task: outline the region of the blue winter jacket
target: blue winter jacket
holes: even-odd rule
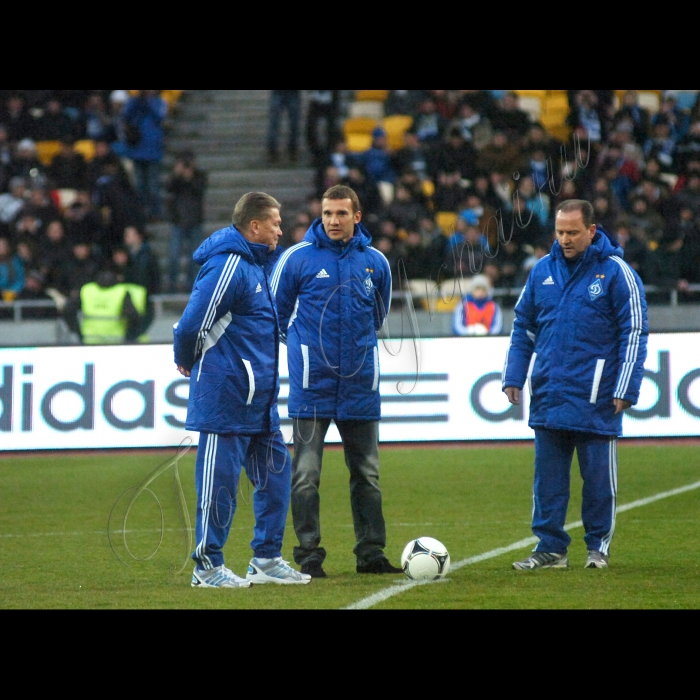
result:
[[[288,414],[296,418],[320,417],[341,420],[379,420],[381,412],[379,388],[379,370],[377,334],[390,308],[392,280],[388,262],[382,253],[370,245],[372,239],[364,226],[356,223],[353,237],[345,244],[330,240],[323,229],[322,221],[319,217],[312,224],[302,242],[286,250],[272,271],[271,286],[277,302],[282,340],[287,346],[290,383]]]
[[[277,404],[279,389],[279,343],[278,322],[274,299],[264,267],[269,256],[268,246],[249,243],[235,227],[231,226],[214,233],[201,244],[194,254],[194,261],[201,266],[188,304],[174,331],[174,355],[176,364],[191,370],[190,387],[186,426],[188,430],[216,433],[250,434],[276,432],[280,426]]]
[[[523,388],[529,374],[531,395],[529,425],[534,428],[573,430],[616,436],[622,433],[622,413],[615,415],[613,399],[620,398],[635,404],[638,400],[645,362],[648,332],[647,309],[643,286],[638,274],[622,259],[623,250],[599,229],[571,275],[559,243],[555,241],[550,252],[533,267],[515,308],[515,319],[502,377],[502,385]]]
[[[162,161],[164,156],[164,121],[167,116],[168,108],[167,102],[160,95],[148,98],[137,96],[130,98],[125,105],[122,115],[123,119],[136,125],[141,130],[141,139],[135,146],[127,146],[125,155],[130,159],[148,161]]]

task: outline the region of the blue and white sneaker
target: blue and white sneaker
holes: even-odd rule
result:
[[[239,577],[222,564],[221,566],[207,570],[201,569],[196,566],[194,570],[191,585],[193,587],[210,587],[214,588],[218,587],[231,588],[250,588],[251,582],[244,578]]]
[[[307,584],[311,581],[311,576],[307,574],[303,574],[290,567],[287,562],[280,557],[270,559],[259,559],[255,558],[251,559],[246,577],[247,581],[254,584],[263,583],[290,584]]]

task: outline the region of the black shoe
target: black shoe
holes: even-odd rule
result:
[[[310,575],[313,578],[326,578],[327,576],[320,562],[311,562],[307,564],[301,566],[301,573]]]
[[[367,564],[362,565],[358,564],[356,570],[360,574],[400,574],[404,573],[402,569],[391,565],[387,558],[382,558],[373,561]]]

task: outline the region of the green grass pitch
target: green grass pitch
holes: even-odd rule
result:
[[[175,451],[0,454],[0,566],[0,609],[249,609],[306,610],[363,607],[373,609],[500,609],[697,609],[700,605],[700,540],[698,536],[700,488],[694,488],[619,512],[609,570],[584,570],[585,550],[582,527],[571,529],[570,570],[513,571],[510,564],[530,552],[532,544],[499,555],[494,552],[530,537],[531,492],[533,451],[531,442],[498,445],[381,447],[381,479],[388,539],[386,554],[397,565],[405,542],[423,534],[440,539],[449,549],[454,567],[445,581],[415,586],[401,576],[356,575],[346,467],[340,449],[327,449],[321,485],[322,544],[329,551],[325,566],[329,577],[303,586],[258,585],[244,590],[191,589],[187,523],[178,504],[174,465],[159,475],[129,510],[126,541],[120,530],[132,490],[175,455]],[[642,443],[619,441],[619,506],[700,482],[700,451],[695,444],[670,442]],[[242,480],[230,537],[225,552],[227,565],[242,576],[248,564],[252,531],[251,487]],[[193,449],[176,464],[191,525],[194,520]],[[574,461],[569,523],[580,519],[580,478]],[[295,541],[290,515],[282,554],[290,560]],[[487,552],[488,556],[471,564],[465,561]]]

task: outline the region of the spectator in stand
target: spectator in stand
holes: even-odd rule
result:
[[[471,278],[468,282],[469,291],[464,296],[455,308],[453,316],[453,334],[459,336],[471,336],[498,335],[503,331],[503,315],[499,304],[494,300],[491,281],[487,276],[478,274]]]
[[[17,254],[11,240],[8,236],[0,236],[0,294],[2,301],[13,301],[24,287],[25,271],[21,259]]]
[[[524,201],[526,210],[532,212],[539,220],[540,225],[544,229],[553,229],[554,223],[551,212],[551,201],[546,188],[537,188],[531,175],[523,175],[517,182],[514,198],[519,198]]]
[[[472,180],[477,172],[477,152],[472,142],[465,139],[463,132],[458,126],[454,125],[448,129],[445,140],[435,144],[431,176],[434,181],[440,172],[459,172],[461,179]]]
[[[628,215],[622,214],[617,220],[615,227],[611,232],[619,245],[623,248],[624,254],[624,259],[640,276],[644,281],[648,252],[648,248],[646,243],[635,231],[630,224]]]
[[[103,94],[99,91],[92,91],[88,96],[86,101],[81,111],[81,117],[80,138],[89,139],[96,142],[102,140],[108,143],[114,142],[117,138],[112,116]]]
[[[462,182],[461,173],[458,171],[438,173],[434,192],[432,198],[433,208],[435,212],[457,212],[461,204],[465,200],[466,188]]]
[[[60,141],[65,138],[70,138],[75,139],[77,135],[77,127],[74,121],[65,110],[64,106],[58,96],[54,94],[48,100],[44,106],[42,114],[36,121],[33,133],[33,139],[36,141]]]
[[[662,217],[650,207],[649,203],[645,197],[638,195],[632,199],[628,219],[631,228],[646,244],[649,250],[656,250],[664,236],[665,230],[665,223]]]
[[[672,134],[670,121],[667,116],[657,114],[651,129],[651,133],[644,144],[643,150],[645,159],[656,158],[660,163],[664,172],[671,173],[673,169],[673,161],[676,144],[676,139]]]
[[[165,130],[164,125],[168,112],[168,106],[158,90],[139,90],[134,97],[130,98],[125,105],[122,115],[125,125],[129,128],[139,130],[133,135],[132,143],[128,143],[126,155],[133,163],[136,189],[139,195],[147,220],[153,222],[162,220],[161,181],[161,167],[164,156],[164,142]]]
[[[72,256],[61,272],[63,273],[57,288],[69,299],[78,299],[82,286],[88,283],[94,281],[103,264],[103,258],[94,253],[90,244],[86,241],[76,240],[72,246]]]
[[[168,279],[170,292],[191,290],[196,276],[195,264],[192,255],[203,238],[204,210],[204,202],[208,184],[208,174],[198,167],[194,153],[187,149],[176,158],[172,173],[164,187],[169,197],[168,206],[170,225],[170,234],[168,254]],[[186,261],[186,268],[184,284],[179,286],[179,277],[181,258],[184,254]]]
[[[9,182],[11,178],[11,163],[13,155],[13,151],[12,146],[9,141],[9,137],[7,129],[4,124],[0,123],[0,195],[8,191],[9,187]]]
[[[395,195],[393,201],[385,208],[381,218],[391,220],[399,230],[403,230],[404,235],[409,231],[418,229],[419,221],[423,218],[430,215],[430,213],[421,202],[416,199],[408,187],[399,183],[395,190]]]
[[[458,91],[444,90],[430,90],[426,92],[434,99],[437,111],[448,124],[455,117],[458,107],[460,96]]]
[[[44,231],[44,222],[35,209],[30,206],[26,206],[20,213],[11,228],[12,237],[15,244],[21,239],[24,238],[35,241],[37,245],[40,238]]]
[[[510,140],[518,143],[524,138],[528,131],[532,122],[529,114],[521,108],[518,94],[513,91],[507,91],[500,100],[499,108],[495,110],[490,118],[493,128],[506,133]]]
[[[685,135],[676,142],[673,155],[673,169],[674,173],[680,173],[685,170],[689,161],[700,156],[700,120],[696,120],[690,124]]]
[[[114,164],[120,177],[124,177],[128,179],[128,174],[125,169],[122,161],[112,148],[111,142],[108,138],[100,137],[94,141],[95,152],[91,160],[88,161],[86,172],[86,190],[91,191],[95,189],[97,181],[105,174],[105,164]]]
[[[75,139],[69,135],[65,135],[61,140],[61,149],[52,159],[47,169],[46,173],[53,189],[85,189],[88,185],[88,165],[85,156],[75,149]]]
[[[67,289],[60,290],[62,274],[61,270],[67,265],[72,255],[71,246],[66,236],[65,224],[62,219],[58,218],[49,222],[39,242],[39,262],[38,269],[44,275],[47,287],[61,291],[65,296]]]
[[[295,161],[298,156],[299,129],[301,117],[301,90],[271,90],[270,105],[267,139],[267,148],[268,156],[271,162],[277,162],[279,158],[278,142],[280,138],[281,122],[285,112],[287,119],[287,153],[290,160]]]
[[[596,224],[611,234],[615,229],[616,224],[619,213],[614,207],[610,196],[600,194],[591,201],[593,208]]]
[[[681,140],[687,133],[690,123],[689,115],[677,106],[677,98],[672,94],[666,94],[662,100],[658,111],[651,116],[651,125],[652,133],[655,124],[662,120],[668,122],[669,126],[669,133],[674,142]]]
[[[700,283],[700,227],[692,209],[686,206],[681,208],[677,219],[674,223],[677,238],[682,238],[683,242],[680,251],[680,260],[678,272],[677,288],[682,294],[680,298],[697,301],[697,291],[694,296],[688,293],[688,285]]]
[[[429,162],[429,154],[428,150],[418,137],[415,128],[411,127],[403,134],[403,145],[393,153],[394,170],[400,175],[409,172],[415,173],[421,182],[433,177],[431,176],[432,168]]]
[[[511,177],[517,172],[521,172],[526,168],[527,158],[517,143],[513,142],[507,133],[502,130],[495,130],[491,139],[478,153],[477,164],[479,171],[490,172],[495,171]],[[537,150],[542,153],[543,148]],[[534,149],[529,153],[535,153]]]
[[[30,269],[25,276],[24,288],[16,295],[16,301],[31,301],[54,302],[53,298],[46,292],[46,280],[44,275],[37,269]],[[32,307],[22,308],[22,318],[27,319],[38,320],[55,319],[59,315],[55,303],[50,306]]]
[[[110,261],[111,263],[111,268],[116,274],[119,282],[127,282],[127,268],[128,270],[130,260],[128,247],[124,246],[117,246],[112,249]]]
[[[442,117],[438,111],[435,101],[431,96],[427,95],[420,100],[415,113],[412,127],[415,131],[418,140],[429,149],[441,141],[449,122]]]
[[[392,153],[390,149],[386,132],[382,127],[376,127],[372,133],[372,141],[371,146],[368,150],[358,154],[358,159],[367,175],[370,180],[380,186],[380,183],[387,183],[393,186],[396,180],[397,176],[392,160]]]
[[[606,143],[608,136],[609,122],[605,107],[594,90],[581,90],[579,91],[570,91],[570,111],[566,118],[566,124],[580,137],[581,141],[590,141],[594,154],[598,152],[602,144]]]
[[[397,246],[398,249],[399,261],[396,266],[401,279],[394,279],[394,288],[400,288],[404,281],[402,275],[405,274],[407,280],[416,279],[423,279],[427,277],[430,271],[429,268],[426,247],[419,231],[409,230],[403,239]]]
[[[628,130],[638,145],[643,146],[650,133],[650,124],[651,122],[649,110],[639,104],[638,90],[627,90],[624,94],[620,108],[616,111],[613,118],[612,127],[615,130]]]
[[[32,182],[38,178],[46,176],[46,168],[37,156],[37,150],[35,142],[31,139],[23,139],[16,144],[13,159],[10,166],[10,170],[12,177],[24,177],[28,182]]]
[[[17,92],[10,95],[5,102],[0,104],[0,122],[6,127],[10,144],[15,145],[21,141],[32,137],[34,128],[34,120],[27,108],[24,96],[21,93]]]
[[[305,128],[307,146],[312,157],[315,166],[325,162],[339,139],[338,121],[340,114],[341,90],[310,90],[308,94],[307,110]],[[322,131],[323,136],[319,138]]]
[[[384,112],[386,116],[401,115],[411,116],[415,117],[419,110],[419,106],[424,97],[427,95],[427,91],[421,90],[390,90],[384,103]]]
[[[144,287],[146,291],[146,310],[141,316],[141,326],[138,335],[143,337],[154,320],[155,312],[152,296],[161,292],[160,268],[159,260],[149,245],[145,232],[135,226],[127,226],[124,232],[124,242],[129,252],[129,260],[126,270],[126,282]]]
[[[700,172],[691,171],[688,175],[683,188],[675,193],[672,198],[675,206],[678,211],[684,207],[690,208],[696,218],[700,218]]]
[[[66,230],[66,237],[71,243],[77,241],[84,241],[101,249],[104,239],[104,228],[102,214],[99,209],[93,205],[90,193],[85,190],[79,190],[76,195],[76,199],[62,212]]]
[[[15,176],[9,180],[9,191],[4,193],[0,194],[0,235],[9,235],[12,227],[20,212],[26,205],[28,186],[28,181],[24,178],[19,176]]]
[[[532,151],[541,148],[545,150],[546,158],[552,162],[555,171],[559,170],[564,159],[564,143],[547,132],[540,122],[535,122],[530,124],[528,130],[520,143],[520,148],[523,155],[528,160]],[[570,153],[567,155],[571,158],[574,154]]]
[[[459,107],[456,118],[450,123],[448,128],[457,127],[460,129],[465,140],[471,143],[478,152],[492,140],[494,130],[488,117],[479,112],[473,102],[474,101],[467,96],[462,99]]]
[[[146,214],[141,204],[141,200],[128,178],[114,163],[107,163],[104,167],[104,175],[97,180],[92,196],[94,207],[103,214],[103,238],[100,242],[101,252],[104,256],[108,257],[113,247],[123,243],[124,230],[128,226],[135,226],[144,230],[147,221]]]
[[[519,279],[520,272],[528,255],[515,237],[505,236],[506,243],[501,242],[495,260],[498,266],[498,272],[497,283],[499,287],[506,288],[512,288],[517,286]]]

